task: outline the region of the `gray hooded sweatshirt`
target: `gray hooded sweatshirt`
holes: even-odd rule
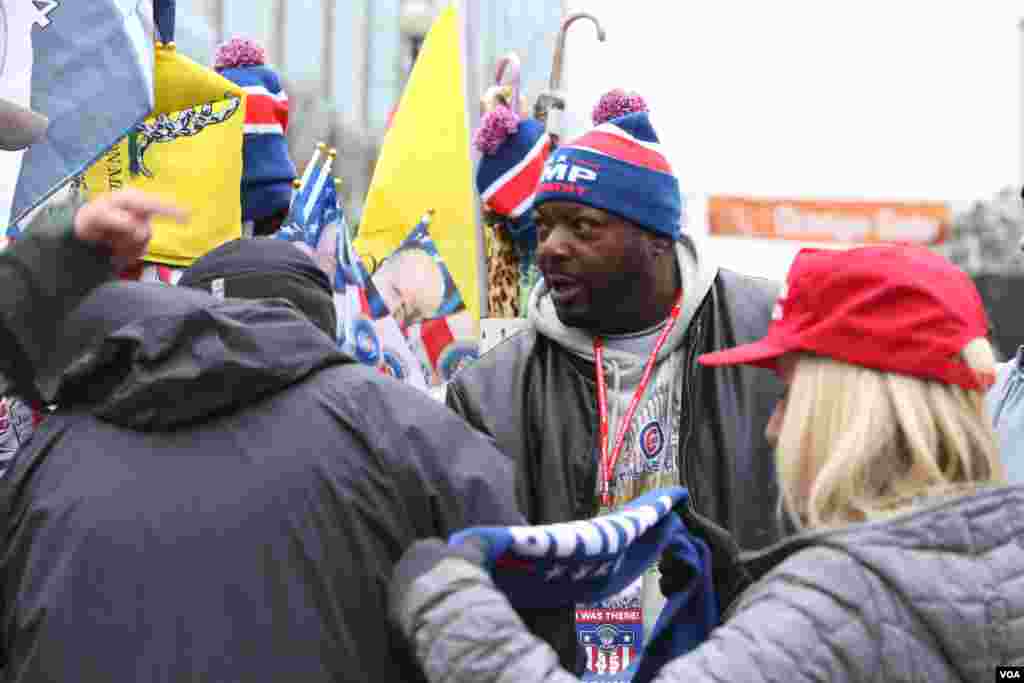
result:
[[[682,346],[690,323],[713,284],[718,272],[717,266],[700,257],[691,237],[683,236],[675,248],[683,290],[680,315],[659,353],[651,378],[626,434],[613,477],[611,510],[617,509],[649,490],[681,484],[676,461],[682,396]],[[640,382],[649,356],[666,321],[638,334],[605,338],[604,363],[609,419],[609,451],[613,447],[629,405]],[[585,360],[594,362],[593,336],[585,330],[566,326],[560,321],[544,280],[537,284],[530,296],[528,319],[538,332]],[[644,614],[644,632],[649,634],[665,601],[658,587],[657,569],[653,568],[642,582],[631,587],[616,599],[619,606],[642,607]]]

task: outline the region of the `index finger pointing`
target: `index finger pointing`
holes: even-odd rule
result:
[[[109,198],[116,208],[118,208],[148,217],[159,216],[169,217],[180,223],[185,223],[188,219],[188,212],[151,194],[133,189],[127,189],[111,194]]]

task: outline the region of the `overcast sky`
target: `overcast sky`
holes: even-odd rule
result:
[[[580,20],[570,30],[567,49],[571,110],[583,120],[601,93],[615,86],[641,91],[652,107],[652,119],[686,193],[727,193],[809,198],[926,199],[958,201],[990,197],[1003,186],[1020,182],[1021,64],[1019,20],[1024,14],[1021,0],[982,0],[970,3],[862,0],[856,3],[744,0],[574,0],[570,9],[592,11],[604,24],[609,40],[599,44],[592,26]]]
[[[989,196],[1004,185],[1018,181],[1022,82],[1018,19],[1024,16],[1024,1],[986,0],[971,3],[881,2],[703,0],[692,2],[653,0],[576,0],[570,7],[592,11],[605,24],[609,41],[598,44],[591,26],[579,21],[569,33],[569,79],[575,109],[587,109],[602,91],[620,85],[639,90],[651,104],[656,125],[686,186],[695,190],[786,194],[958,199]]]

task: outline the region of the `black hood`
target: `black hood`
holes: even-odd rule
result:
[[[332,336],[337,334],[337,320],[332,285],[327,275],[310,257],[290,242],[273,239],[238,239],[226,243],[201,257],[182,274],[177,286],[199,289],[223,298],[253,299],[282,298],[291,303],[324,331]]]
[[[55,353],[41,373],[40,382],[46,396],[54,398],[61,408],[85,408],[99,417],[123,426],[147,430],[163,430],[202,420],[214,414],[239,408],[300,380],[319,368],[350,361],[337,349],[332,339],[284,300],[248,301],[216,298],[202,292],[152,283],[113,282],[96,289],[67,318]]]

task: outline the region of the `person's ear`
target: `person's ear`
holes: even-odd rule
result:
[[[648,252],[653,260],[657,260],[666,254],[673,252],[673,241],[669,238],[663,236],[646,233],[645,236],[648,247]]]

